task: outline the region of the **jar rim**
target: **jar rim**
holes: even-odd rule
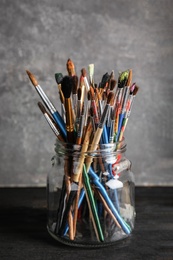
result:
[[[120,153],[124,153],[126,150],[126,146],[125,139],[123,136],[123,138],[121,141],[112,143],[101,144],[97,144],[97,148],[96,150],[92,150],[91,148],[91,144],[88,145],[87,149],[84,153],[85,155],[93,153],[96,155],[104,152],[105,153],[113,153],[115,154]],[[55,145],[55,149],[56,154],[71,154],[69,153],[76,154],[81,154],[82,152],[82,150],[83,144],[77,145],[79,144],[72,144],[64,142],[59,141],[61,140],[56,139]]]

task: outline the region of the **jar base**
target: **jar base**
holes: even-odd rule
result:
[[[128,246],[130,242],[132,235],[132,234],[125,236],[122,238],[118,240],[110,242],[91,242],[93,243],[82,242],[84,243],[77,241],[78,242],[70,240],[57,236],[53,233],[50,230],[48,226],[47,225],[47,230],[51,237],[62,244],[69,246],[85,248],[98,248],[112,246],[112,245],[116,246],[117,249],[123,247]]]

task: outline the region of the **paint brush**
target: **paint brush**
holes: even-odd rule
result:
[[[60,100],[61,102],[61,114],[62,118],[64,121],[64,122],[66,121],[65,114],[64,100],[64,96],[61,89],[61,84],[63,77],[62,73],[56,73],[55,75],[55,79],[58,87]]]
[[[75,139],[74,124],[73,119],[72,108],[71,95],[73,82],[72,81],[72,77],[68,76],[64,76],[62,81],[61,84],[61,88],[65,99],[64,104],[66,112],[66,124],[67,138],[67,142],[70,143],[74,143]]]
[[[77,103],[77,107],[76,120],[75,124],[76,128],[77,131],[78,129],[80,120],[82,109],[83,103],[82,105],[81,97],[82,91],[80,86],[77,91],[77,100],[78,98]]]
[[[84,186],[89,209],[91,214],[92,221],[96,235],[97,239],[102,242],[104,241],[104,238],[100,222],[97,211],[94,198],[93,196],[93,192],[91,188],[90,182],[85,165],[83,167],[83,174]]]
[[[95,92],[97,96],[98,104],[99,112],[99,116],[100,118],[103,112],[102,96],[101,95],[98,89],[99,88],[95,88]]]
[[[65,124],[61,116],[54,106],[48,98],[41,87],[38,83],[35,77],[32,73],[27,70],[28,71],[26,71],[33,85],[43,101],[46,107],[47,107],[55,121],[57,125],[61,135],[62,136],[65,141],[67,137],[67,133],[65,128]]]
[[[121,131],[120,130],[119,140],[117,141],[121,141],[123,138],[124,133],[129,119],[131,113],[132,107],[133,101],[134,103],[134,98],[135,98],[137,93],[139,89],[139,87],[135,85],[135,87],[133,86],[134,88],[130,95],[129,100],[130,101],[127,108],[122,124]]]
[[[129,95],[130,91],[130,88],[132,80],[132,71],[130,68],[127,81],[126,86],[124,86],[123,94],[121,98],[121,106],[120,104],[121,110],[119,115],[118,130],[118,134],[117,139],[118,141],[119,137],[123,121],[123,120],[125,116],[126,108]]]
[[[91,108],[93,113],[95,125],[97,128],[97,126],[99,123],[99,118],[98,111],[97,107],[95,93],[94,94],[94,89],[91,85],[90,89],[91,103]]]
[[[105,209],[110,216],[114,221],[116,225],[120,228],[121,228],[121,227],[116,218],[109,207],[108,206],[104,198],[101,194],[100,191],[99,193],[97,188],[95,188],[95,192],[98,197],[101,201]]]
[[[63,93],[61,89],[61,85],[58,85],[59,89],[59,96],[61,103],[61,115],[64,121],[65,123],[66,121],[66,115],[65,106],[64,105],[65,101]]]
[[[99,85],[99,87],[101,94],[105,91],[106,91],[108,84],[109,84],[110,76],[107,71],[102,77],[102,79]]]
[[[84,103],[82,109],[82,110],[79,123],[79,127],[77,133],[76,144],[79,145],[81,144],[82,138],[84,127],[84,122],[85,118],[84,115],[85,117],[84,105]]]
[[[102,196],[106,202],[108,206],[109,207],[116,218],[119,224],[123,230],[126,234],[130,234],[131,233],[131,229],[129,225],[125,222],[118,212],[108,195],[105,189],[101,183],[100,182],[99,178],[95,172],[93,170],[91,166],[88,173],[90,177],[91,178],[93,183],[96,187],[97,188],[99,193],[101,193]]]
[[[90,112],[89,114],[90,110],[91,102],[90,98],[91,100],[90,94],[90,90],[87,94],[87,102],[85,104],[85,111],[84,120],[84,124],[83,135],[85,135],[86,126],[87,126],[88,119]]]
[[[77,75],[74,75],[72,78],[73,85],[72,86],[72,102],[75,114],[76,116],[77,112],[77,104],[78,96],[77,98],[78,83],[78,79]]]
[[[61,73],[55,73],[55,78],[56,82],[58,85],[61,84],[63,78],[63,74]]]
[[[129,71],[130,70],[127,70],[119,74],[118,82],[118,86],[115,94],[115,108],[116,112],[115,127],[115,141],[119,140],[118,139],[118,135],[119,119],[119,115],[121,111],[121,101],[123,93],[124,86],[126,85],[128,79]]]
[[[128,119],[131,113],[132,107],[134,101],[134,97],[135,98],[137,93],[139,89],[140,88],[136,85],[135,84],[134,91],[133,89],[131,96],[132,94],[131,99],[131,101],[129,107],[127,111],[127,113],[126,117],[128,117]]]
[[[87,77],[87,73],[85,68],[82,68],[81,72],[83,79],[86,91],[88,92],[90,89],[90,88]]]
[[[47,122],[54,133],[58,139],[62,142],[64,142],[64,140],[60,134],[59,130],[56,124],[51,115],[47,112],[45,107],[44,106],[41,102],[38,102],[38,106],[43,114]]]
[[[112,99],[114,96],[115,95],[111,92],[110,92],[107,99],[107,103],[104,109],[99,123],[96,131],[94,135],[94,137],[91,145],[90,150],[93,151],[97,150],[98,145],[100,141],[101,136],[103,132],[103,129],[105,125],[107,117],[108,110],[110,106],[110,103]],[[88,173],[91,164],[93,160],[92,156],[87,156],[86,161],[86,167]]]
[[[82,173],[83,169],[83,165],[85,157],[85,152],[87,151],[89,143],[89,138],[92,130],[91,123],[89,123],[84,140],[80,153],[81,155],[79,159],[78,163],[74,170],[74,172],[72,176],[72,182],[68,199],[64,213],[62,222],[61,226],[59,230],[59,234],[62,235],[64,234],[67,221],[68,215],[75,199],[77,195],[79,188],[80,188],[79,183],[80,177]]]
[[[114,114],[115,116],[114,111],[115,111],[114,108],[114,97],[115,99],[114,95],[113,93],[113,97],[110,103],[110,106],[108,112],[106,126],[105,125],[107,132],[108,138],[108,140],[111,133],[110,132],[112,121],[113,118],[112,117]],[[110,91],[109,93],[111,93]]]

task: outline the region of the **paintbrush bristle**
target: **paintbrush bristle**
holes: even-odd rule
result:
[[[38,102],[38,106],[44,115],[46,112],[46,110],[44,106],[41,102]]]
[[[139,89],[140,88],[136,85],[133,92],[133,96],[135,96],[137,93]]]
[[[70,59],[68,59],[66,65],[69,76],[74,76],[75,74],[75,67],[73,61]]]
[[[88,68],[90,81],[91,85],[93,83],[94,69],[94,64],[89,64]]]
[[[105,73],[102,77],[101,83],[99,85],[100,88],[104,88],[108,82],[110,78],[110,75],[107,73],[109,72]]]
[[[73,85],[72,88],[72,92],[73,94],[77,94],[78,84],[78,79],[77,75],[74,75],[72,78]]]
[[[113,78],[114,80],[114,74],[115,76],[114,71],[115,70],[112,70],[110,76],[111,81]]]
[[[82,68],[81,73],[83,77],[86,77],[87,73],[85,68]]]
[[[57,84],[61,84],[61,82],[63,78],[63,77],[62,73],[56,73],[55,75],[55,79],[57,83]]]
[[[34,87],[38,86],[38,83],[35,77],[30,71],[26,70],[26,72],[28,75],[31,81],[34,86]]]
[[[79,88],[78,88],[77,92],[78,100],[81,100],[82,91],[81,87]]]
[[[72,77],[70,76],[64,76],[62,81],[61,84],[61,89],[63,93],[65,99],[66,98],[70,98],[70,97],[72,90],[73,83],[72,81]]]
[[[111,79],[110,82],[110,91],[113,91],[116,85],[116,80],[115,79]]]
[[[132,80],[132,69],[130,69],[129,72],[127,83],[126,85],[129,86],[131,86]]]
[[[107,100],[107,104],[111,104],[113,102],[114,98],[114,93],[112,92],[111,91],[108,95]]]
[[[137,83],[133,83],[130,88],[130,96],[132,94],[135,88],[136,84]]]
[[[118,88],[124,88],[122,87],[126,86],[129,74],[129,70],[127,70],[121,73],[120,74],[118,80]]]

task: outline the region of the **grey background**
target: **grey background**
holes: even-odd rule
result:
[[[59,101],[57,87],[54,78],[56,72],[66,73],[66,62],[69,57],[75,62],[77,72],[80,74],[80,69],[91,63],[95,63],[95,81],[99,82],[103,74],[113,69],[117,78],[119,72],[132,67],[133,73],[133,81],[140,85],[140,90],[136,98],[125,135],[127,144],[127,155],[133,164],[132,169],[135,175],[137,185],[172,185],[173,153],[173,107],[172,103],[173,95],[173,0],[142,1],[136,0],[109,0],[105,1],[97,0],[77,1],[63,0],[22,0],[0,0],[0,117],[0,186],[46,186],[46,176],[51,167],[50,159],[54,153],[54,146],[55,138],[36,104],[40,99],[30,82],[25,72],[26,68],[35,74],[40,84],[59,110]]]

